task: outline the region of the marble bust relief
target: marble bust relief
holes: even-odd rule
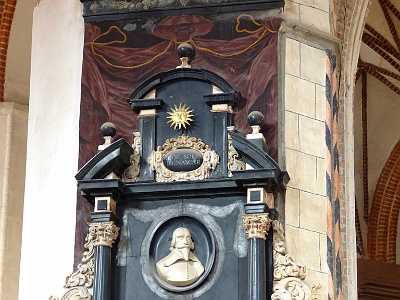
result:
[[[186,228],[181,227],[174,230],[170,249],[171,253],[156,263],[156,267],[159,275],[169,283],[175,286],[182,287],[190,285],[195,282],[204,273],[204,268],[202,264],[192,252],[194,248],[194,244],[191,237],[190,231]]]

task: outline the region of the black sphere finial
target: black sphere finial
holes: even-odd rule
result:
[[[265,119],[263,114],[261,112],[257,111],[252,111],[248,116],[248,122],[250,126],[258,126],[262,127],[265,123]]]
[[[193,46],[188,43],[181,43],[177,48],[177,52],[179,57],[181,58],[186,57],[190,60],[192,57],[194,53]]]
[[[100,129],[103,137],[108,137],[106,136],[114,137],[116,133],[116,127],[113,123],[109,122],[107,122],[103,124]]]

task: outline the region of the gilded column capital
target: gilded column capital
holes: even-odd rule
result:
[[[261,214],[244,214],[242,215],[243,219],[243,223],[247,234],[248,239],[255,238],[260,238],[266,240],[266,237],[268,233],[272,221],[269,217],[269,213],[263,213]]]
[[[115,225],[113,221],[109,221],[111,222],[91,223],[89,229],[89,233],[92,237],[94,242],[94,246],[104,246],[112,248],[112,245],[115,241],[118,236],[119,229],[120,228]]]

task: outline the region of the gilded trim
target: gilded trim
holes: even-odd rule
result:
[[[232,138],[228,133],[228,176],[232,178],[232,171],[241,171],[245,170],[246,166],[244,162],[240,160],[240,156],[232,144]]]
[[[133,149],[133,153],[130,158],[131,164],[124,172],[122,178],[123,182],[136,182],[139,176],[140,170],[140,144],[141,146],[140,137],[140,132],[135,132],[134,135],[134,139],[132,147]]]
[[[116,226],[112,220],[111,222],[93,223],[90,225],[89,230],[89,234],[93,236],[94,242],[94,246],[104,246],[112,248],[112,245],[115,241],[118,236],[119,227]]]

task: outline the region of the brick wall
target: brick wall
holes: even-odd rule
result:
[[[0,0],[0,102],[4,102],[4,93],[5,77],[6,65],[8,46],[12,23],[16,6],[17,0]]]
[[[370,223],[368,229],[368,258],[374,260],[385,262],[396,263],[396,250],[397,230],[400,207],[400,142],[394,147],[380,175],[375,191],[372,204],[371,217]]]

